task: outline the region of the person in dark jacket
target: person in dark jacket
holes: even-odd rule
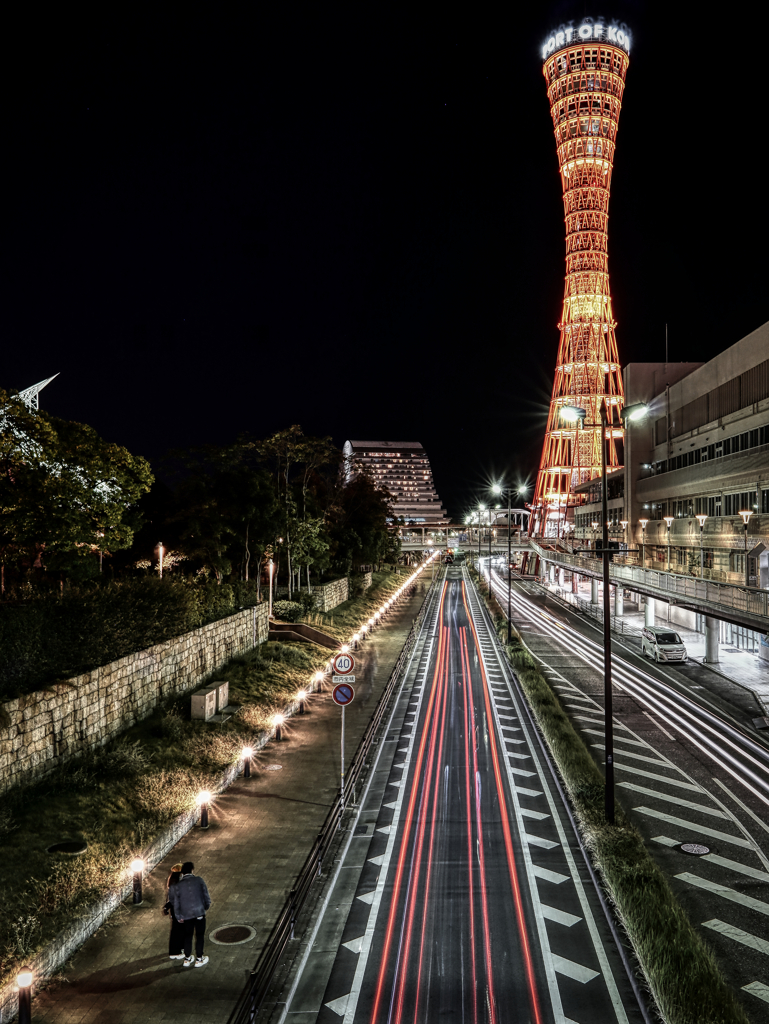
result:
[[[177,920],[170,897],[170,893],[172,886],[176,885],[181,877],[182,863],[177,863],[172,866],[167,882],[166,902],[163,908],[163,913],[171,918],[171,926],[169,938],[169,959],[184,959],[185,955],[183,950],[185,929],[183,924]]]
[[[185,861],[181,868],[181,878],[168,892],[176,918],[184,927],[184,949],[185,957],[182,967],[201,967],[208,963],[209,958],[203,955],[205,927],[206,920],[205,915],[211,904],[211,900],[204,879],[194,875],[194,863]],[[192,956],[192,944],[193,932],[195,936],[195,957]]]

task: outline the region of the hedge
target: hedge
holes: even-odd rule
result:
[[[42,688],[49,683],[85,672],[232,614],[240,608],[257,604],[257,585],[254,581],[219,585],[172,578],[150,579],[115,582],[91,588],[70,588],[61,595],[42,596],[0,605],[0,701]]]

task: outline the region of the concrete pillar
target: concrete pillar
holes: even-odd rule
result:
[[[596,577],[591,577],[591,603],[596,605],[599,603],[599,599],[598,586],[599,582]]]
[[[645,609],[644,626],[655,626],[655,603],[654,599],[647,596],[645,599]]]
[[[555,565],[551,563],[549,566],[549,579],[551,583],[555,583],[555,569],[556,569]]]
[[[579,593],[579,577],[577,573],[573,572],[572,575],[572,593],[576,595]]]
[[[565,585],[565,570],[561,567],[559,567],[558,574],[558,584],[562,589]]]
[[[624,589],[620,586],[616,586],[614,596],[614,613],[615,617],[621,617],[624,612]]]
[[[705,632],[706,636],[706,651],[705,662],[709,664],[719,664],[719,620],[710,616],[706,616],[705,620],[706,626]]]

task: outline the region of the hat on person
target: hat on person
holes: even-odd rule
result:
[[[174,872],[180,872],[182,869],[182,863],[180,862],[173,865],[172,864],[171,871]]]

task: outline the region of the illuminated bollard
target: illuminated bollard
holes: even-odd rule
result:
[[[201,815],[200,818],[200,829],[208,829],[209,825],[209,809],[211,797],[211,793],[207,790],[203,790],[198,793],[197,802],[200,808]]]
[[[19,1024],[31,1024],[31,986],[34,979],[34,975],[31,967],[25,966],[18,973],[16,979],[19,991],[18,1000],[18,1020]]]
[[[275,732],[275,738],[276,742],[282,741],[282,726],[284,722],[284,716],[280,714],[276,714],[274,718]]]
[[[242,750],[242,758],[244,762],[243,775],[244,778],[251,778],[251,759],[253,755],[253,747],[245,746]]]
[[[298,714],[302,715],[305,714],[305,705],[307,694],[305,690],[300,690],[297,695],[297,699],[299,704]]]
[[[137,858],[131,862],[130,866],[133,878],[133,905],[137,906],[142,904],[143,900],[142,887],[142,878],[145,865],[143,860]]]

